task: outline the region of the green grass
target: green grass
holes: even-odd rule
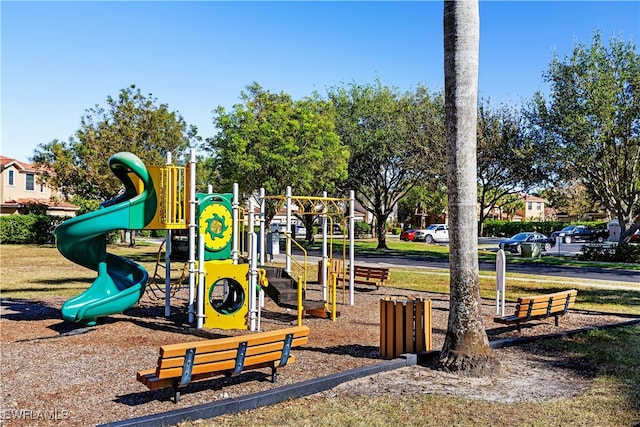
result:
[[[518,297],[535,294],[556,292],[576,287],[580,292],[574,308],[578,309],[634,315],[640,315],[640,284],[629,284],[629,287],[637,287],[637,290],[624,290],[601,286],[597,286],[600,282],[583,280],[583,284],[577,284],[566,278],[545,277],[519,274],[507,274],[505,297],[507,301],[516,301]],[[449,294],[449,274],[448,270],[393,268],[390,279],[387,283],[389,287],[425,292]],[[480,287],[481,297],[488,299],[495,299],[495,273],[480,275]]]

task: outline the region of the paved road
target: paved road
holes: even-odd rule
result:
[[[585,267],[572,267],[548,265],[507,263],[506,271],[514,273],[533,274],[570,278],[575,278],[630,283],[640,283],[640,271],[609,269]],[[376,255],[365,255],[359,254],[356,259],[363,262],[377,263],[401,266],[408,266],[438,268],[449,269],[449,264],[448,260],[429,258],[421,256],[388,257]],[[495,271],[495,263],[485,262],[480,262],[480,271]]]
[[[574,267],[549,265],[509,263],[507,258],[506,272],[529,274],[533,274],[566,278],[585,279],[624,283],[640,283],[640,271],[584,267]],[[424,256],[410,255],[400,257],[396,256],[368,255],[360,254],[356,258],[357,262],[368,263],[385,264],[391,266],[430,268],[449,268],[449,261],[445,259],[428,258]],[[568,255],[579,252],[581,244],[562,245],[560,254]],[[487,262],[480,262],[480,271],[495,272],[495,263]],[[483,245],[495,245],[496,251],[498,242],[502,239],[481,239],[479,243]],[[319,257],[321,252],[311,251],[310,258]],[[284,263],[284,255],[280,254],[275,257]],[[551,252],[554,256],[558,254],[558,250],[554,248]]]
[[[640,271],[601,268],[560,266],[552,265],[530,264],[510,263],[507,258],[506,272],[514,273],[531,274],[579,279],[598,280],[612,282],[618,282],[622,285],[626,283],[640,284]],[[417,255],[393,256],[359,254],[355,257],[357,262],[382,264],[392,266],[431,268],[449,268],[449,259],[440,259]],[[560,252],[556,247],[551,251],[551,255],[564,255],[569,256],[578,253],[582,244],[565,245],[561,245]],[[498,242],[503,239],[481,239],[479,244],[491,248],[495,243],[495,250],[498,251]],[[495,262],[480,262],[480,271],[495,272]],[[310,256],[320,256],[320,252],[311,251]]]

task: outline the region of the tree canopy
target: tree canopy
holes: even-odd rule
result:
[[[527,138],[526,133],[522,131],[522,125],[520,115],[515,110],[504,105],[494,108],[486,100],[479,103],[478,112],[477,145],[477,159],[479,218],[479,231],[482,236],[482,225],[484,221],[494,208],[504,208],[506,203],[512,200],[511,196],[527,191],[532,187],[539,185],[547,181],[549,172],[546,167],[547,163],[544,159],[548,152],[538,147],[536,139]]]
[[[604,45],[600,33],[596,32],[592,38],[591,45],[576,44],[572,54],[562,59],[554,57],[544,78],[550,83],[551,91],[548,102],[539,92],[534,98],[531,117],[535,119],[532,126],[542,140],[551,141],[557,147],[556,158],[559,172],[558,178],[566,182],[578,179],[582,181],[590,193],[611,213],[618,219],[622,229],[621,240],[629,235],[637,226],[640,203],[640,60],[635,44],[613,37],[608,46]]]
[[[360,85],[353,83],[346,87],[335,87],[330,90],[329,97],[337,109],[336,129],[343,143],[349,147],[351,154],[349,161],[347,186],[354,190],[356,198],[362,206],[374,215],[379,248],[386,248],[386,222],[398,202],[422,179],[428,174],[443,176],[444,156],[443,144],[444,138],[442,101],[421,85],[414,93],[400,94],[396,89],[385,86],[377,81],[373,84]]]
[[[66,143],[56,139],[48,143],[40,145],[34,154],[33,161],[46,172],[44,178],[48,185],[69,197],[73,196],[85,199],[107,200],[116,196],[121,189],[122,183],[109,171],[108,160],[113,154],[123,151],[131,152],[139,157],[145,164],[152,165],[165,164],[167,152],[172,152],[176,160],[188,149],[191,143],[197,139],[197,128],[187,125],[179,113],[170,111],[167,104],[158,104],[151,94],[145,96],[134,85],[121,90],[117,98],[107,97],[107,107],[96,106],[87,110],[82,118],[79,130]]]
[[[287,93],[274,94],[264,89],[255,82],[239,95],[242,102],[235,105],[228,113],[223,106],[215,109],[214,124],[219,131],[216,135],[208,139],[205,148],[213,157],[212,166],[218,169],[222,187],[230,188],[232,183],[237,182],[242,190],[250,194],[263,187],[268,195],[284,195],[287,186],[291,186],[294,194],[318,196],[324,191],[332,193],[346,177],[349,152],[343,145],[335,131],[334,122],[334,111],[330,103],[320,99],[316,94],[295,102]],[[274,204],[269,204],[267,212],[269,222],[275,213]]]

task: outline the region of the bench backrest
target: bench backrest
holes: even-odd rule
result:
[[[376,267],[362,266],[354,265],[354,276],[356,277],[370,279],[374,279],[383,281],[389,279],[389,269],[387,268]]]
[[[310,330],[308,326],[294,327],[239,336],[160,346],[160,354],[156,371],[156,375],[159,379],[179,377],[182,373],[182,369],[187,351],[191,349],[195,349],[192,372],[194,375],[212,372],[233,371],[236,366],[239,346],[247,344],[243,362],[245,366],[253,366],[279,360],[282,354],[285,337],[290,334],[292,335],[291,347],[307,344]]]
[[[578,290],[572,289],[551,294],[523,297],[518,298],[515,316],[519,317],[538,316],[544,316],[544,315],[564,312],[573,307]]]

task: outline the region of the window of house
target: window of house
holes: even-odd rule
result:
[[[532,202],[527,202],[527,209],[530,210],[532,209]]]
[[[45,192],[45,187],[44,183],[41,183],[40,186],[40,192],[43,193]]]
[[[8,185],[10,186],[14,186],[14,172],[13,170],[9,170],[8,173]]]
[[[31,173],[27,173],[29,174],[26,174],[26,185],[25,189],[28,191],[34,191],[35,189],[35,175]]]
[[[541,210],[541,202],[538,202],[537,205],[537,210]]]

